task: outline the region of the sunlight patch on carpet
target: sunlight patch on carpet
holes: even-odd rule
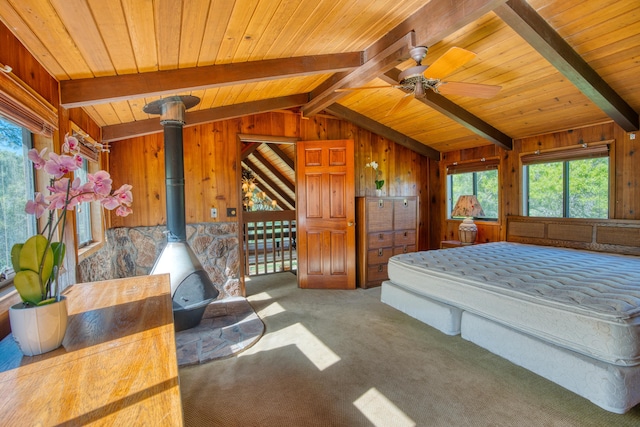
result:
[[[260,318],[265,318],[267,317],[276,315],[286,311],[286,309],[282,307],[279,303],[276,302],[271,304],[263,309],[257,312]]]
[[[371,388],[353,403],[369,420],[373,424],[377,427],[389,426],[391,421],[395,427],[413,427],[417,424],[412,420],[402,411],[381,393],[375,388]]]
[[[300,323],[296,323],[283,329],[265,334],[262,338],[262,344],[259,351],[267,351],[291,345],[295,345],[321,372],[342,359],[312,333]],[[252,350],[237,356],[241,357],[246,355],[253,354]]]

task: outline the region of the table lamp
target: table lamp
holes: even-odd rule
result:
[[[472,218],[475,217],[481,217],[485,215],[482,208],[475,195],[461,195],[457,201],[452,213],[451,214],[452,217],[465,217],[459,228],[459,239],[462,245],[469,245],[475,242],[477,235],[477,227]]]

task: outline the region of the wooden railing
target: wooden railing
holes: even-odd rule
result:
[[[245,268],[245,275],[253,276],[285,271],[293,271],[297,270],[296,231],[296,212],[292,210],[284,211],[265,211],[243,212],[243,244]]]

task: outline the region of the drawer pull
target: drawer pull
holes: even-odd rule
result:
[[[404,233],[404,237],[407,237],[408,236],[408,232],[406,230]]]
[[[405,207],[409,206],[408,205],[408,201],[409,200],[405,199],[403,201]]]
[[[378,265],[378,272],[383,272],[383,265]]]
[[[384,249],[380,248],[378,250],[378,256],[381,257],[383,256],[383,250]]]
[[[379,235],[379,240],[383,240],[384,238],[384,236],[381,232]]]
[[[408,250],[406,244],[403,249],[405,254],[406,252],[407,254]]]
[[[384,206],[384,201],[383,199],[379,199],[378,202],[379,208],[383,208]]]

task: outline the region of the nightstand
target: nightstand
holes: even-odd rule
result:
[[[459,247],[464,246],[469,246],[467,245],[463,245],[460,241],[456,240],[444,240],[446,241],[441,241],[441,244],[440,249],[451,248]]]

